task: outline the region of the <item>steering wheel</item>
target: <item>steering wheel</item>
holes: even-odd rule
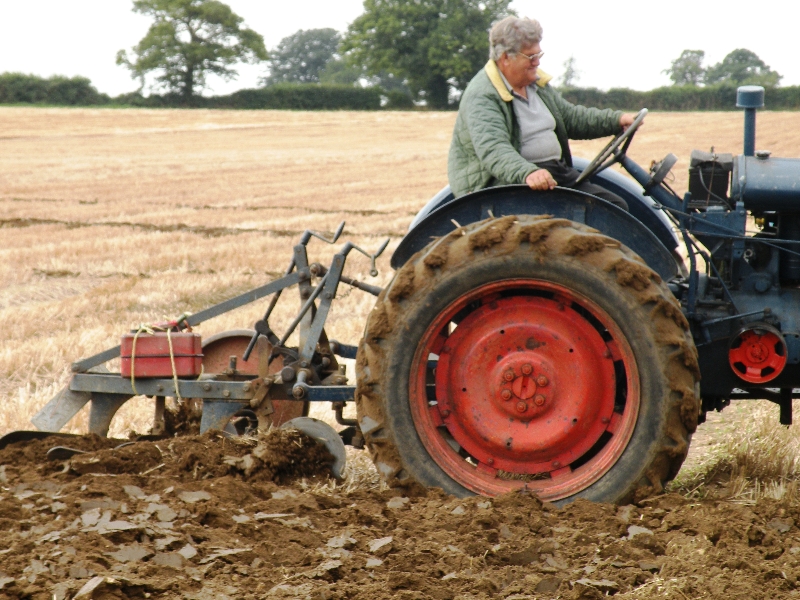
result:
[[[589,164],[578,177],[576,184],[581,182],[602,171],[619,161],[625,155],[635,133],[640,126],[648,112],[646,108],[641,109],[632,124],[624,131],[615,136],[605,147]]]

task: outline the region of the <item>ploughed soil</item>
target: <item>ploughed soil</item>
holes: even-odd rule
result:
[[[0,454],[0,598],[73,599],[184,598],[188,599],[291,598],[331,599],[582,598],[779,598],[800,596],[800,505],[763,501],[752,507],[719,501],[690,501],[678,495],[662,495],[628,507],[579,502],[560,508],[522,492],[492,499],[450,497],[435,489],[358,489],[354,491],[326,477],[331,458],[323,448],[299,432],[278,430],[251,440],[230,440],[215,432],[119,446],[123,441],[93,437],[55,438],[9,445]],[[86,452],[47,460],[47,450],[60,445]]]

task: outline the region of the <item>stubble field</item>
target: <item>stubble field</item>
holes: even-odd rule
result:
[[[624,598],[747,597],[791,596],[800,573],[800,506],[796,501],[797,429],[777,426],[777,409],[752,402],[731,408],[699,428],[688,463],[672,493],[639,506],[621,508],[581,504],[562,510],[525,497],[457,500],[432,492],[403,500],[403,492],[382,489],[366,457],[351,451],[351,480],[341,485],[326,481],[311,466],[292,475],[278,456],[263,460],[257,472],[246,473],[235,459],[253,450],[209,437],[116,450],[87,439],[89,454],[58,465],[43,460],[48,444],[0,451],[0,524],[9,533],[0,539],[0,597],[188,598],[291,597],[306,598],[593,598],[610,592]],[[36,109],[4,107],[0,113],[0,434],[31,427],[27,420],[67,382],[70,362],[117,344],[119,336],[132,327],[195,311],[278,277],[289,262],[292,246],[305,228],[329,233],[346,220],[344,239],[371,251],[390,238],[375,280],[368,275],[368,260],[353,254],[345,271],[352,277],[382,286],[392,277],[388,259],[417,210],[446,183],[446,158],[454,113],[332,113],[145,110]],[[629,152],[643,166],[673,151],[679,158],[671,185],[683,192],[691,148],[741,152],[741,113],[650,114]],[[757,145],[779,156],[800,156],[800,113],[759,113]],[[327,328],[331,337],[356,344],[373,298],[343,285]],[[153,408],[144,399],[127,403],[112,423],[112,437],[148,430]],[[261,302],[202,324],[202,335],[251,326],[266,306]],[[273,321],[279,333],[293,317],[299,301],[291,295],[280,303]],[[309,257],[326,265],[337,248],[312,241]],[[590,157],[605,142],[574,142],[573,154]],[[85,432],[87,419],[82,413],[68,427]],[[329,419],[325,406],[311,414]]]

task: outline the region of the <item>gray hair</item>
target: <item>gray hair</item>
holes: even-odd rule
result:
[[[543,31],[541,25],[537,20],[526,18],[520,18],[513,16],[509,16],[495,23],[491,28],[489,36],[490,56],[491,60],[499,60],[504,53],[516,54],[524,47],[541,42]]]

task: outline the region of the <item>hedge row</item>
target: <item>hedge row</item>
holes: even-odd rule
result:
[[[398,91],[387,92],[379,88],[362,88],[345,85],[317,84],[282,84],[256,89],[244,89],[229,95],[206,97],[196,95],[189,104],[178,94],[143,96],[136,92],[111,98],[97,91],[87,78],[57,76],[46,78],[18,73],[0,73],[0,104],[23,103],[80,106],[105,104],[150,107],[186,107],[250,109],[349,110],[409,109],[414,107],[410,97]],[[593,88],[572,88],[562,89],[563,96],[573,103],[606,108],[633,110],[644,107],[654,110],[677,111],[720,110],[735,110],[736,87],[724,84],[704,87],[690,86],[670,86],[642,92],[623,88],[604,91]],[[800,86],[769,88],[766,93],[765,108],[772,110],[800,110]]]
[[[100,93],[91,85],[91,81],[84,77],[77,77],[69,78],[62,76],[55,76],[46,78],[18,73],[2,73],[0,77],[0,103],[26,103],[60,105],[90,105],[107,104],[110,100],[109,96]]]
[[[591,88],[570,88],[561,90],[564,97],[573,103],[602,108],[611,108],[627,110],[637,110],[643,106],[652,110],[675,111],[736,110],[736,86],[722,84],[704,87],[690,86],[675,86],[663,87],[648,91],[638,91],[627,89],[612,89],[606,92]],[[768,88],[765,94],[765,110],[800,110],[800,86]]]
[[[384,92],[379,88],[360,88],[346,85],[322,84],[281,84],[258,89],[244,89],[229,95],[207,97],[195,96],[188,104],[182,96],[174,94],[143,96],[137,92],[122,95],[112,98],[97,91],[91,84],[90,79],[79,77],[69,78],[58,76],[46,78],[18,73],[0,74],[0,104],[22,103],[58,105],[114,105],[148,107],[186,107],[249,109],[344,110],[379,110],[383,106],[389,108],[407,108],[414,105],[402,94]]]
[[[145,97],[138,93],[128,94],[114,98],[114,104],[146,107],[179,107],[188,106],[202,108],[247,109],[341,110],[379,110],[381,106],[381,96],[386,93],[377,88],[360,88],[344,85],[302,84],[279,84],[259,89],[243,89],[229,95],[208,97],[196,96],[188,104],[180,95],[152,95]]]

